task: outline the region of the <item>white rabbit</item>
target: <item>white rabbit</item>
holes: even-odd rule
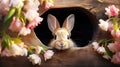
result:
[[[72,28],[73,30],[74,24],[74,14],[69,15],[64,22],[61,28],[60,25],[58,21],[55,16],[54,16],[50,14],[49,13],[47,20],[49,29],[50,29],[54,37],[54,39],[52,39],[49,45],[50,47],[55,48],[59,50],[63,50],[68,49],[74,46],[75,46],[74,42],[70,39],[71,33]]]

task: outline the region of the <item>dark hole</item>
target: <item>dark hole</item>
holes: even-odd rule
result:
[[[44,19],[42,23],[34,29],[37,36],[45,45],[47,45],[53,37],[52,34],[52,33],[49,29],[47,23],[47,15],[50,14],[54,15],[58,20],[60,23],[62,25],[67,16],[71,14],[75,14],[75,24],[73,29],[71,33],[71,39],[76,43],[78,47],[82,47],[83,46],[88,45],[89,42],[92,41],[93,37],[94,39],[94,34],[97,27],[97,21],[95,16],[91,13],[85,9],[78,7],[74,7],[70,8],[61,8],[51,9],[44,13],[41,17],[45,18]]]

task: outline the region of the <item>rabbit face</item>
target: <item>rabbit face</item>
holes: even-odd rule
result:
[[[54,39],[53,38],[49,45],[51,47],[55,48],[59,50],[63,50],[68,49],[72,47],[73,47],[74,44],[72,40],[70,39],[71,31],[74,25],[74,15],[72,14],[69,16],[68,17],[63,24],[63,25],[61,28],[57,20],[54,16],[49,14],[48,17],[48,26],[52,33],[53,33]]]
[[[51,46],[55,48],[60,50],[64,50],[69,48],[73,46],[74,45],[71,39],[70,38],[70,33],[64,28],[58,28],[60,29],[56,30],[55,34],[55,38],[51,41]]]

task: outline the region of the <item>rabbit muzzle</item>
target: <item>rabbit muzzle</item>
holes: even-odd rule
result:
[[[69,48],[69,42],[65,41],[57,41],[56,40],[55,45],[54,47],[59,50],[64,50]]]

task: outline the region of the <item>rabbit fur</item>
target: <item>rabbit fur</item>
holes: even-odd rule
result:
[[[60,25],[58,21],[55,16],[54,16],[50,14],[49,13],[47,20],[49,29],[50,29],[54,37],[54,40],[53,38],[49,44],[50,47],[55,48],[59,50],[65,50],[73,47],[76,46],[74,42],[70,39],[71,31],[73,29],[74,25],[74,14],[69,15],[64,22],[61,28]]]

